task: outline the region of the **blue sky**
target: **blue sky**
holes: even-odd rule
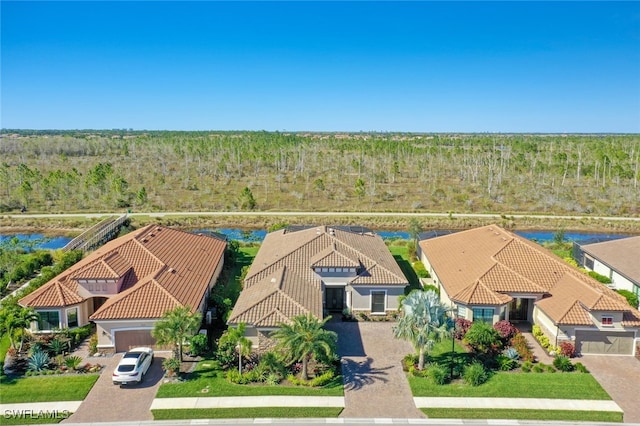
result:
[[[336,131],[486,132],[640,132],[640,2],[292,2],[28,2],[1,1],[1,127],[39,129],[114,129]]]

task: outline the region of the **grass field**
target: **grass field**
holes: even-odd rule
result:
[[[430,418],[477,419],[498,419],[521,420],[537,420],[560,421],[575,422],[573,421],[606,422],[623,422],[623,414],[618,412],[586,411],[556,410],[486,409],[469,409],[447,408],[424,408],[420,409]]]
[[[203,360],[197,365],[196,369],[186,381],[179,383],[166,383],[161,385],[156,396],[160,398],[185,397],[206,397],[239,396],[282,395],[311,396],[343,396],[342,376],[338,376],[327,385],[321,388],[314,388],[299,386],[290,386],[280,385],[272,386],[259,384],[249,385],[239,385],[228,382],[224,377],[224,373],[220,368],[217,362],[212,360]]]
[[[79,401],[84,399],[99,377],[99,374],[85,374],[81,375],[45,376],[19,378],[14,379],[3,376],[0,380],[0,391],[2,403],[46,402],[49,401]]]
[[[160,410],[151,410],[155,420],[199,419],[248,418],[333,418],[338,417],[343,408],[321,407],[266,407],[264,408],[229,408],[207,409],[182,409]]]
[[[486,383],[475,387],[460,383],[455,383],[444,385],[435,385],[430,380],[423,378],[409,377],[409,382],[414,396],[421,397],[429,396],[446,397],[508,397],[531,398],[576,399],[611,400],[611,398],[595,379],[590,374],[578,373],[522,373],[496,372]]]

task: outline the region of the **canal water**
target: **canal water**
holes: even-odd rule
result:
[[[63,247],[72,239],[68,237],[53,237],[47,238],[40,234],[4,234],[0,236],[0,243],[4,240],[16,237],[22,241],[29,241],[33,243],[35,248],[48,249],[58,249]],[[192,232],[216,232],[224,235],[230,240],[237,240],[243,242],[261,242],[267,234],[267,230],[248,230],[229,228],[224,228],[220,229],[211,229],[197,230]],[[609,233],[592,233],[565,231],[564,236],[564,241],[605,241],[632,236],[631,234]],[[557,231],[550,231],[515,231],[515,233],[533,241],[541,243],[547,242],[553,240]],[[405,231],[375,231],[384,239],[410,239],[410,234]]]

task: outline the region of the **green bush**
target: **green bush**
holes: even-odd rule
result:
[[[533,365],[533,366],[531,370],[532,371],[536,373],[543,373],[546,371],[546,367],[545,364],[541,363],[540,363]]]
[[[438,385],[443,385],[446,383],[449,372],[447,368],[442,365],[438,364],[431,364],[428,368],[426,373],[428,378]]]
[[[518,361],[505,355],[499,355],[496,357],[496,361],[500,370],[503,371],[509,371],[515,369],[518,365]]]
[[[209,348],[208,347],[208,339],[207,335],[198,333],[194,335],[190,338],[190,350],[191,354],[198,356],[202,355],[208,352]]]
[[[466,383],[472,386],[478,386],[486,382],[488,378],[488,374],[483,365],[477,362],[472,363],[472,364],[465,366],[463,373],[463,378]]]
[[[612,280],[608,277],[600,274],[594,271],[589,271],[588,274],[590,276],[598,281],[603,284],[611,284]]]
[[[535,324],[532,327],[532,334],[536,337],[538,337],[544,335],[539,325]]]
[[[238,370],[234,369],[231,369],[226,371],[225,375],[225,379],[231,383],[238,384],[245,384],[249,383],[249,381],[246,375],[241,374]]]
[[[418,355],[416,354],[408,354],[403,358],[402,362],[403,370],[407,372],[409,371],[411,367],[413,367],[418,364]]]
[[[82,361],[82,358],[79,356],[69,356],[64,358],[64,363],[66,367],[72,370],[76,370]]]
[[[417,261],[413,263],[413,267],[416,273],[416,275],[420,278],[427,278],[430,276],[424,265],[421,261]]]
[[[483,354],[493,353],[499,349],[502,343],[499,333],[494,329],[492,325],[483,321],[477,321],[479,322],[474,322],[465,335],[464,340],[474,351]]]
[[[172,358],[166,358],[163,362],[162,364],[164,369],[170,374],[174,374],[179,372],[181,364],[179,359],[171,357]]]
[[[526,373],[527,373],[531,372],[534,365],[531,361],[525,361],[521,366],[522,371]]]
[[[639,300],[637,295],[630,291],[622,289],[618,290],[616,292],[626,298],[630,306],[636,309],[638,308],[638,306]]]
[[[553,362],[553,366],[559,371],[568,372],[573,371],[574,367],[569,358],[569,357],[561,355],[559,355],[554,358]]]
[[[437,294],[439,295],[440,294],[440,290],[437,286],[433,285],[427,285],[423,286],[423,291],[433,291]]]
[[[300,379],[291,374],[287,375],[287,380],[291,383],[298,386],[302,386],[317,387],[323,386],[330,382],[334,379],[335,375],[334,371],[328,371],[323,374],[312,379],[307,381]]]

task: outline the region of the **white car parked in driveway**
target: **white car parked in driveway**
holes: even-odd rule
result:
[[[126,352],[114,371],[112,377],[113,384],[122,385],[133,383],[140,383],[153,362],[154,354],[152,348],[142,347],[138,347]]]

